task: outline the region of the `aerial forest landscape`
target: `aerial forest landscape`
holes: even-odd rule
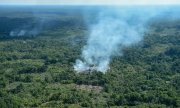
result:
[[[71,5],[48,4],[42,5],[39,1],[36,5],[32,4],[28,5],[0,4],[0,108],[180,108],[180,1],[176,4],[156,5],[149,4],[141,5],[120,5],[116,4],[104,5]],[[23,1],[21,0],[13,0],[16,1]]]

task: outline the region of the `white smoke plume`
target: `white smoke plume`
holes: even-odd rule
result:
[[[34,29],[35,30],[27,30],[24,29],[20,30],[14,30],[9,33],[9,36],[13,37],[26,36],[36,36],[38,33],[38,31]]]
[[[111,60],[111,57],[117,54],[117,52],[118,52],[122,53],[122,49],[126,47],[130,46],[139,42],[143,39],[143,35],[145,28],[144,24],[145,25],[148,20],[154,16],[158,14],[154,12],[156,9],[150,11],[148,10],[138,9],[134,8],[130,9],[122,8],[111,9],[104,9],[99,13],[98,17],[98,21],[94,24],[91,24],[89,37],[87,43],[83,48],[82,50],[81,59],[77,59],[76,62],[74,66],[74,70],[78,72],[84,72],[93,71],[91,70],[99,71],[104,73],[109,69],[110,69],[109,65]]]

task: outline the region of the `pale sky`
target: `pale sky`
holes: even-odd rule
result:
[[[0,4],[18,5],[22,4],[27,5],[180,5],[180,0],[0,0]]]

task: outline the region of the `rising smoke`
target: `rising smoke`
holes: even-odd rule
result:
[[[43,28],[43,26],[49,21],[43,18],[35,18],[39,16],[36,16],[34,17],[30,20],[29,20],[25,23],[21,25],[18,27],[17,27],[9,32],[9,36],[14,37],[24,37],[22,36],[29,37],[27,36],[32,37],[33,37],[37,35],[42,32]]]
[[[30,30],[24,29],[21,29],[17,30],[13,30],[8,34],[12,37],[16,37],[29,36],[36,36],[39,32],[39,30],[34,29]]]
[[[117,52],[123,53],[122,50],[123,48],[131,46],[139,42],[143,39],[145,28],[146,22],[152,18],[160,12],[161,11],[156,12],[158,11],[154,8],[152,9],[141,9],[134,7],[136,8],[111,8],[101,10],[98,15],[98,19],[95,23],[90,25],[90,32],[89,37],[87,43],[83,48],[82,50],[81,59],[77,59],[75,64],[74,66],[74,70],[78,72],[97,71],[103,72],[104,73],[109,69],[110,69],[109,65],[111,60],[111,57],[117,54]]]

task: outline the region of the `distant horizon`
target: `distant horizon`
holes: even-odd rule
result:
[[[42,0],[44,1],[40,0],[30,0],[26,1],[22,0],[1,0],[0,3],[0,5],[71,5],[69,6],[74,5],[82,5],[86,6],[89,5],[87,6],[96,5],[118,5],[122,6],[123,5],[127,6],[140,5],[180,5],[180,0]]]
[[[0,4],[0,6],[180,6],[180,4],[144,4],[146,5],[142,4],[129,5],[125,4],[127,5],[121,4],[115,4],[117,5],[111,4]]]

